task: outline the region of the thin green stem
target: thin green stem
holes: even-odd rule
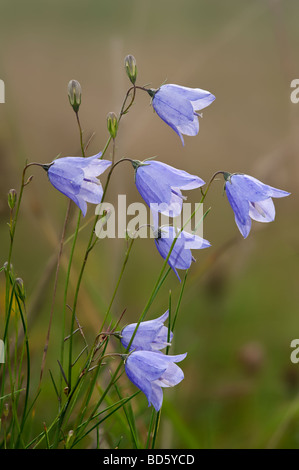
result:
[[[61,411],[58,423],[57,436],[61,427],[68,408],[70,404],[75,391],[85,374],[83,370],[88,370],[92,360],[95,348],[95,344],[90,352],[87,359],[84,367],[73,388],[72,385],[72,340],[70,338],[69,359],[68,381],[69,385],[69,396],[67,401]],[[96,244],[97,240],[93,241],[95,228],[99,218],[99,214],[97,214],[94,221],[81,267],[79,274],[75,291],[72,312],[72,319],[71,324],[73,328],[77,305],[79,292],[84,272],[90,252]],[[120,111],[118,119],[118,123],[119,123],[123,115],[128,112],[134,101],[136,92],[136,88],[142,88],[140,87],[132,86],[127,92]],[[122,161],[132,160],[126,159],[122,159],[113,164],[108,174],[106,184],[103,192],[102,201],[103,202],[105,197],[112,173],[117,164],[118,164]],[[102,159],[106,152],[112,139],[110,135],[103,150],[101,157]],[[115,290],[109,307],[108,308],[108,314],[110,309],[118,287],[119,282]],[[130,102],[126,107],[126,104],[132,90],[134,91]],[[120,279],[122,278],[123,270],[120,275]],[[70,337],[72,338],[72,329]],[[105,393],[104,395],[102,399],[104,399]]]
[[[27,358],[26,365],[27,369],[26,376],[26,387],[25,396],[21,421],[19,435],[17,440],[16,447],[17,449],[19,440],[22,436],[21,435],[24,428],[25,423],[27,415],[27,409],[29,396],[30,380],[30,359],[29,342],[28,337],[26,320],[22,309],[20,300],[16,294],[16,299],[21,319],[24,332],[26,352],[26,360]],[[25,309],[24,302],[23,304]]]
[[[81,211],[79,211],[73,242],[68,265],[67,275],[64,294],[64,306],[63,317],[65,320],[65,316],[67,301],[67,295],[69,283],[71,267],[74,253],[75,247],[77,240],[80,225],[81,217]],[[71,320],[70,332],[70,336],[69,343],[70,341],[69,352],[69,379],[71,376],[70,372],[72,365],[72,350],[73,336],[73,332],[75,320],[75,312],[73,308]],[[62,338],[61,357],[61,364],[63,365],[64,342],[64,337]],[[70,381],[69,384],[70,387]]]
[[[115,288],[113,293],[111,299],[101,326],[100,331],[102,331],[106,322],[107,318],[109,314],[119,286],[129,257],[133,244],[135,239],[132,238],[130,241],[129,246],[125,255],[125,257]]]
[[[73,304],[71,326],[73,328],[77,305],[79,292],[85,268],[88,258],[90,252],[96,244],[97,238],[93,243],[94,234],[96,225],[98,221],[100,215],[97,214],[94,221],[89,239],[79,274],[75,291]],[[71,330],[71,336],[69,348],[69,354],[68,381],[70,389],[72,385],[72,344],[73,346],[72,338],[72,328]],[[108,174],[107,179],[103,193],[101,205],[104,201],[112,173],[114,169],[121,161],[126,161],[130,159],[122,159],[113,164]],[[119,116],[118,121],[119,122],[124,114],[132,104],[135,97],[135,92],[131,101],[129,107],[125,108],[126,102],[128,98],[130,93],[131,88],[127,93],[123,102]],[[108,140],[101,157],[102,158],[106,151],[111,140],[111,136]],[[114,144],[115,146],[115,139]]]
[[[64,223],[60,242],[56,268],[52,300],[48,328],[43,354],[41,367],[39,383],[40,388],[43,375],[48,348],[50,337],[52,323],[57,289],[59,269],[60,269],[60,263],[63,250],[65,235],[70,213],[71,201],[69,201],[67,210]]]
[[[172,333],[174,330],[178,314],[178,313],[183,295],[184,290],[185,288],[188,272],[188,270],[187,269],[182,283],[182,284],[181,288],[177,305],[172,323],[171,329]]]
[[[157,412],[155,426],[153,435],[152,444],[151,448],[154,449],[155,447],[158,431],[160,422],[161,414],[161,410],[160,410]]]
[[[78,235],[81,217],[81,211],[79,211],[76,227],[74,234],[73,242],[70,253],[68,265],[64,290],[63,310],[62,315],[62,332],[61,345],[60,362],[63,369],[64,362],[64,352],[65,332],[66,314],[67,302],[67,298],[70,276],[71,269],[75,247]],[[60,386],[60,397],[62,390],[62,377],[61,375]]]
[[[76,114],[76,119],[78,124],[80,137],[80,141],[82,156],[85,157],[85,151],[83,141],[83,134],[81,125],[79,117],[78,111],[74,113]]]

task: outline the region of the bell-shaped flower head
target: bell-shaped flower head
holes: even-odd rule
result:
[[[49,165],[43,165],[47,171],[50,182],[59,191],[75,202],[82,212],[85,217],[87,208],[87,202],[97,204],[101,202],[103,194],[103,189],[101,183],[96,177],[103,173],[111,164],[111,161],[104,160],[100,159],[101,153],[87,158],[79,157],[67,157],[56,159]]]
[[[272,198],[281,198],[289,195],[290,193],[270,186],[265,184],[253,177],[243,174],[233,174],[225,173],[224,176],[226,180],[225,189],[229,202],[234,212],[235,217],[235,221],[242,235],[245,239],[249,234],[251,229],[251,219],[255,220],[259,222],[272,222],[275,218],[275,207]]]
[[[130,346],[130,350],[140,350],[157,351],[162,349],[169,345],[168,338],[168,328],[163,324],[168,317],[170,311],[166,311],[163,315],[156,319],[143,322],[140,323]],[[127,348],[138,323],[126,325],[121,332],[120,337],[122,345]],[[172,339],[173,335],[170,331],[170,342]]]
[[[209,242],[195,234],[191,234],[183,230],[180,234],[173,226],[164,226],[159,229],[155,238],[155,243],[158,250],[163,259],[166,259],[171,249],[171,252],[168,259],[168,265],[172,268],[179,280],[181,280],[176,269],[181,269],[185,270],[190,268],[191,264],[195,259],[192,254],[191,249],[203,249],[211,246]],[[175,242],[173,246],[174,239]]]
[[[182,381],[184,377],[183,371],[174,363],[182,361],[186,357],[186,353],[178,355],[165,355],[161,352],[143,351],[134,351],[129,354],[125,362],[125,370],[127,375],[131,382],[141,390],[146,396],[148,400],[148,406],[153,405],[156,411],[159,411],[162,405],[163,399],[162,387],[173,387]]]
[[[200,177],[190,174],[183,170],[180,170],[159,161],[151,160],[146,160],[142,162],[134,160],[132,164],[135,170],[135,183],[138,191],[145,202],[151,209],[153,213],[159,213],[172,217],[176,217],[181,213],[184,196],[182,195],[181,190],[189,190],[198,188],[206,184]]]
[[[209,92],[205,90],[197,88],[190,88],[172,84],[166,84],[161,86],[158,90],[147,90],[152,98],[152,104],[154,109],[160,118],[174,130],[180,136],[183,146],[184,144],[183,135],[194,136],[198,134],[199,130],[199,126],[198,113],[195,111],[199,111],[208,106],[215,100],[215,96]]]

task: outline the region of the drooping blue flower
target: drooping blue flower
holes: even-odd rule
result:
[[[251,229],[251,219],[261,222],[272,222],[275,218],[275,207],[272,198],[279,198],[288,196],[290,193],[270,186],[265,184],[253,177],[245,174],[230,174],[228,173],[223,175],[226,178],[225,189],[229,202],[234,212],[235,217],[235,221],[242,235],[245,239],[249,234]]]
[[[168,317],[169,313],[168,309],[163,315],[156,319],[143,322],[140,323],[137,330],[130,347],[130,350],[140,350],[157,351],[162,349],[169,345],[168,338],[168,328],[163,324]],[[127,348],[135,330],[137,323],[133,323],[123,328],[120,336],[122,345]],[[173,335],[170,331],[170,342],[172,339]]]
[[[190,174],[183,170],[180,170],[159,161],[151,160],[145,160],[144,162],[134,161],[132,163],[135,170],[135,182],[137,189],[145,202],[151,208],[152,212],[158,212],[172,217],[176,217],[181,213],[184,196],[182,195],[181,190],[189,190],[198,188],[206,184],[203,180],[197,176]]]
[[[154,109],[161,119],[173,129],[180,136],[183,146],[184,144],[183,135],[194,136],[198,134],[199,130],[199,122],[198,118],[199,114],[195,111],[199,111],[208,106],[215,100],[215,96],[208,91],[197,88],[190,88],[172,84],[166,84],[161,86],[158,90],[148,90],[148,92],[152,97],[152,104]]]
[[[156,411],[159,411],[162,405],[163,397],[162,387],[173,387],[182,381],[184,377],[183,371],[175,363],[183,360],[187,354],[173,355],[165,355],[161,352],[143,351],[134,351],[129,354],[125,362],[125,370],[127,375],[131,382],[141,390],[146,396],[148,400],[148,406],[153,405]]]
[[[87,208],[87,202],[95,204],[100,203],[103,195],[103,189],[101,183],[96,177],[103,173],[111,164],[111,161],[100,159],[101,153],[87,158],[79,157],[67,157],[56,159],[49,165],[43,165],[47,171],[50,182],[54,187],[69,198],[72,199],[81,210],[85,217]]]
[[[158,250],[163,259],[166,259],[171,249],[172,248],[168,261],[169,266],[172,268],[179,280],[180,280],[177,269],[187,270],[195,259],[191,253],[191,249],[203,249],[211,246],[209,242],[195,234],[191,234],[183,230],[180,234],[173,226],[163,226],[158,231],[157,236],[155,239],[155,243]],[[172,246],[175,237],[176,239],[174,246]]]

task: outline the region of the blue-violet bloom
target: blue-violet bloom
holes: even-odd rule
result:
[[[181,213],[184,196],[182,195],[181,190],[189,190],[198,188],[206,184],[203,180],[197,176],[190,174],[183,170],[180,170],[159,161],[151,160],[146,160],[142,162],[138,161],[131,161],[135,170],[135,182],[137,189],[145,202],[151,209],[153,213],[159,213],[172,217],[176,217]]]
[[[199,122],[198,118],[199,114],[195,111],[199,111],[208,106],[215,100],[215,96],[208,91],[197,88],[190,88],[172,84],[164,84],[157,90],[150,89],[148,92],[152,98],[152,104],[154,109],[161,119],[173,129],[180,136],[183,146],[184,144],[183,135],[194,136],[198,134],[199,130]]]
[[[67,157],[56,159],[49,165],[43,165],[47,171],[49,179],[53,186],[62,193],[74,201],[76,205],[80,208],[85,217],[87,208],[87,202],[97,204],[101,202],[103,194],[103,189],[101,183],[96,177],[103,173],[111,164],[111,161],[104,160],[100,159],[101,153],[87,158],[79,157]]]
[[[225,173],[224,176],[226,180],[225,188],[228,200],[234,212],[236,225],[245,239],[249,234],[251,229],[251,219],[261,222],[270,222],[274,220],[275,216],[275,207],[272,198],[281,198],[289,195],[290,193],[270,186],[265,184],[253,177],[245,174],[233,174]]]
[[[168,309],[163,315],[156,319],[142,322],[139,325],[130,347],[130,350],[140,350],[157,351],[162,349],[169,345],[168,338],[168,328],[164,324],[165,320],[168,318],[169,312]],[[138,323],[132,323],[123,328],[120,337],[122,345],[127,348]],[[173,336],[172,332],[170,332],[169,339],[171,341]]]
[[[171,267],[180,281],[180,278],[178,274],[177,269],[187,270],[195,259],[191,253],[191,249],[203,249],[211,246],[209,242],[197,235],[189,233],[183,230],[181,233],[172,226],[164,226],[159,228],[155,239],[155,243],[158,250],[163,259],[166,259],[171,249],[172,248],[168,261],[169,266]],[[174,246],[172,247],[174,241],[175,240]]]
[[[125,361],[125,370],[127,375],[131,382],[141,390],[146,396],[148,400],[148,406],[153,405],[156,411],[159,411],[162,405],[163,397],[162,387],[171,387],[176,385],[182,381],[184,377],[183,371],[174,363],[182,361],[186,357],[186,353],[178,355],[165,355],[161,352],[143,351],[134,351],[130,353]]]

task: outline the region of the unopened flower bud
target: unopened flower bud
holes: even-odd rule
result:
[[[15,189],[10,189],[9,193],[8,194],[8,204],[10,209],[13,210],[14,207],[17,200],[17,193]]]
[[[76,80],[71,80],[68,85],[68,95],[70,103],[76,113],[78,112],[81,102],[81,93],[82,91],[80,83]]]
[[[111,137],[114,139],[115,139],[117,132],[118,126],[118,122],[116,114],[113,112],[109,112],[107,116],[107,127]]]
[[[125,64],[125,66],[126,72],[132,84],[135,84],[137,76],[137,67],[135,58],[131,55],[127,55],[124,62]]]
[[[67,449],[69,448],[71,440],[74,434],[74,431],[72,430],[71,429],[68,433],[66,441],[66,445],[65,443]]]
[[[24,301],[26,296],[25,292],[24,283],[22,279],[20,278],[16,278],[15,282],[16,290],[18,297],[23,301]]]
[[[5,403],[4,406],[3,414],[5,418],[7,418],[9,414],[9,407],[8,403]]]

